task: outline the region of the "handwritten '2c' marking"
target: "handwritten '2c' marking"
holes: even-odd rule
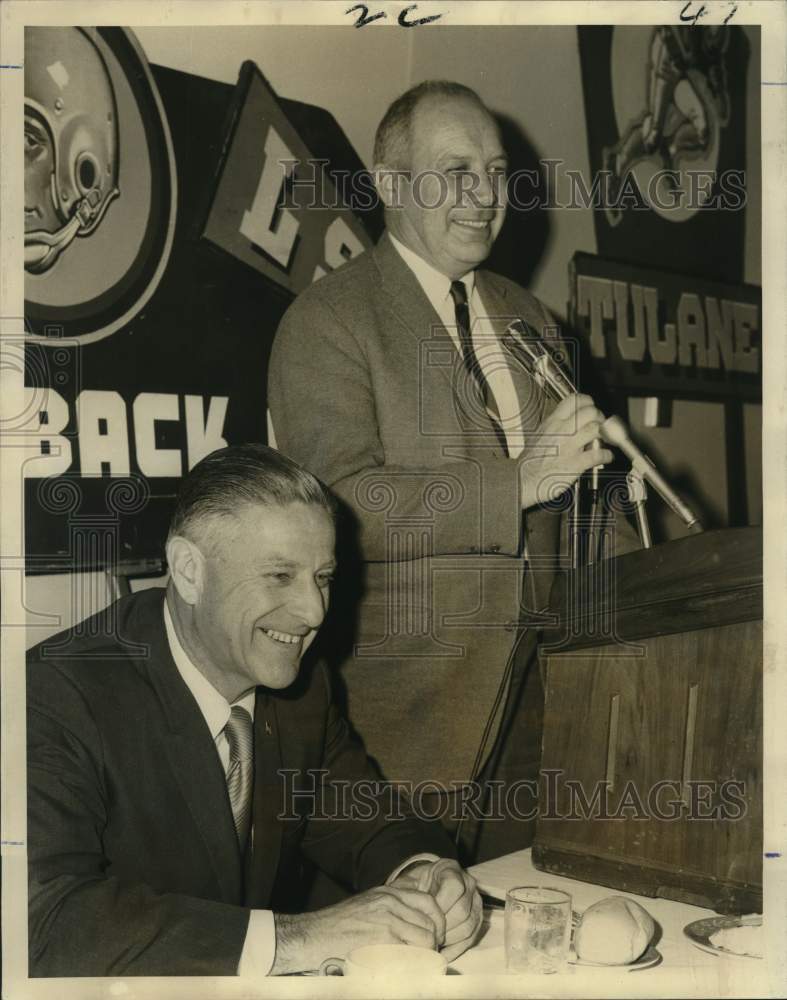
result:
[[[374,21],[387,16],[385,12],[379,12],[373,15],[369,16],[369,8],[365,4],[359,3],[346,10],[344,14],[350,14],[360,10],[361,12],[354,25],[355,28],[363,27]]]
[[[377,20],[387,18],[387,14],[383,11],[370,15],[368,5],[359,3],[346,10],[345,15],[360,12],[354,25],[355,28],[361,28]],[[400,10],[397,20],[399,25],[403,27],[414,27],[433,22],[441,18],[443,13],[425,16],[410,21],[407,15],[416,10],[418,5],[414,3]]]

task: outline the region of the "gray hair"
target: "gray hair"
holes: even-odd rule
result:
[[[316,477],[276,450],[258,443],[247,443],[216,450],[201,460],[182,480],[170,526],[168,538],[189,533],[198,523],[210,517],[233,515],[245,505],[282,506],[295,502],[319,505],[336,521],[336,502],[326,487]]]

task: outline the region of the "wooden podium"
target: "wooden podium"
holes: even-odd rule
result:
[[[632,553],[557,578],[551,606],[557,623],[545,631],[540,653],[547,677],[539,820],[532,854],[539,869],[646,895],[676,899],[729,913],[756,912],[762,909],[762,529],[744,528],[708,532]]]

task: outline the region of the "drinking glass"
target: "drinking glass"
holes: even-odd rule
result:
[[[572,911],[570,894],[556,889],[531,886],[511,888],[506,895],[504,927],[506,966],[509,971],[549,974],[565,970],[569,951]]]

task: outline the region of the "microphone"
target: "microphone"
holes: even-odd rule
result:
[[[556,360],[535,330],[529,324],[517,318],[508,325],[502,339],[504,345],[532,377],[534,377],[543,390],[548,392],[558,402],[570,396],[578,393],[578,389]],[[591,471],[590,484],[590,493],[592,500],[592,522],[595,528],[599,498],[599,471],[602,466],[594,466]],[[598,438],[593,441],[592,447],[597,450],[601,447]]]
[[[619,448],[630,460],[634,469],[657,491],[664,501],[683,522],[690,529],[696,532],[703,530],[698,518],[673,490],[658,471],[650,459],[642,453],[629,436],[626,426],[618,416],[611,416],[601,426],[601,435],[606,442]]]
[[[503,336],[503,343],[529,374],[537,379],[540,385],[559,401],[579,391],[556,361],[537,333],[527,324],[518,319],[510,323]],[[626,426],[619,417],[610,417],[601,426],[601,437],[608,443],[620,448],[629,459],[634,469],[653,486],[665,502],[690,530],[697,532],[703,530],[699,519],[663,478],[650,459],[641,452],[630,438]],[[594,510],[598,500],[599,466],[592,468],[591,482]],[[598,448],[600,443],[597,438],[593,443],[593,448]]]
[[[549,385],[558,401],[578,393],[578,389],[553,356],[536,332],[528,325],[517,319],[507,326],[503,341],[528,369],[529,373],[536,376],[542,386]],[[599,465],[592,468],[592,482],[591,486],[594,496],[598,493]],[[521,358],[522,353],[527,354],[531,361],[528,366]],[[595,438],[592,447],[596,449],[600,448],[600,441]]]
[[[527,324],[518,318],[509,324],[503,336],[503,343],[529,373],[534,376],[544,390],[548,388],[555,399],[559,401],[578,391],[554,358],[538,334]]]

